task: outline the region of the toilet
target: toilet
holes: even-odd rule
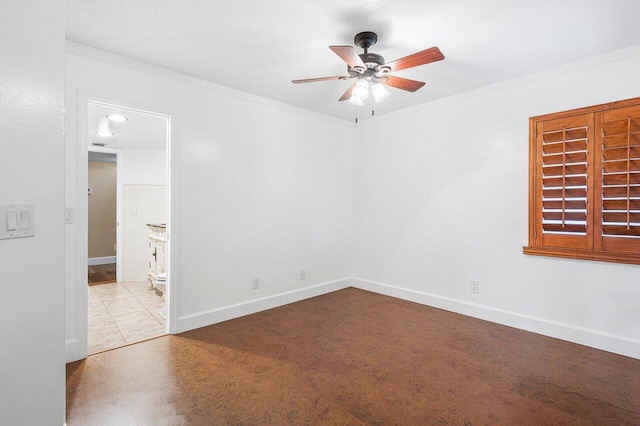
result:
[[[156,289],[162,293],[162,299],[165,300],[166,282],[166,273],[164,272],[157,275],[153,284]],[[166,319],[166,307],[164,307],[160,310],[159,314],[162,318]]]

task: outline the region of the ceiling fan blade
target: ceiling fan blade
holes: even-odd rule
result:
[[[305,83],[315,82],[326,81],[334,80],[347,79],[352,78],[349,76],[330,76],[332,77],[312,78],[308,79],[304,79],[292,80],[292,83],[296,84]]]
[[[365,68],[365,65],[360,57],[352,46],[329,46],[330,49],[335,53],[352,68],[359,67]]]
[[[356,83],[353,83],[342,96],[339,100],[339,101],[343,101],[348,100],[351,98],[353,89],[356,85]]]
[[[426,83],[418,81],[404,78],[391,76],[387,76],[387,80],[383,84],[393,87],[411,92],[414,92],[424,86]]]
[[[430,48],[385,64],[384,67],[389,67],[391,71],[396,71],[426,64],[444,59],[444,56],[438,47],[432,47]]]

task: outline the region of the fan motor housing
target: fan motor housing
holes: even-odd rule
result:
[[[360,54],[359,56],[368,68],[374,68],[385,64],[385,62],[384,58],[380,55],[373,53],[363,53],[365,54]]]

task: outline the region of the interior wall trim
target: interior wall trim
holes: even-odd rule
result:
[[[183,316],[178,318],[178,333],[184,332],[255,313],[296,302],[350,287],[352,281],[348,278],[327,282],[307,287],[247,301],[214,309]]]
[[[352,286],[361,289],[460,314],[563,340],[630,357],[640,360],[640,341],[591,329],[579,327],[573,325],[518,313],[460,300],[427,293],[387,284],[358,278],[352,278]]]
[[[88,266],[102,265],[107,264],[111,264],[116,263],[116,256],[105,256],[107,257],[102,257],[88,258]]]
[[[65,363],[73,362],[78,360],[77,354],[79,353],[79,343],[77,338],[71,338],[65,340]]]
[[[381,115],[377,115],[375,120],[363,120],[357,125],[361,127],[371,125],[381,122],[401,118],[406,118],[410,115],[419,113],[488,94],[519,87],[545,80],[553,77],[565,75],[596,67],[603,66],[631,58],[640,56],[640,44],[626,48],[541,71],[536,72],[504,81],[463,92]],[[607,102],[611,99],[604,99],[600,102],[592,102],[595,104]],[[631,93],[627,98],[637,97],[637,94]],[[584,105],[577,105],[573,108],[578,108]]]
[[[181,83],[195,86],[216,92],[220,94],[271,107],[305,116],[323,120],[342,127],[354,128],[353,123],[323,114],[297,107],[281,102],[273,100],[235,89],[205,80],[153,65],[128,58],[81,44],[68,41],[66,43],[66,52],[77,55],[117,64],[138,71],[169,79]]]

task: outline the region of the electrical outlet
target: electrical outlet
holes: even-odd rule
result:
[[[303,268],[300,272],[300,280],[305,280],[306,278],[306,270],[304,269]]]
[[[479,281],[472,280],[471,282],[470,280],[470,292],[473,293],[478,294],[479,292]]]
[[[253,289],[259,289],[260,287],[260,278],[253,278]]]

